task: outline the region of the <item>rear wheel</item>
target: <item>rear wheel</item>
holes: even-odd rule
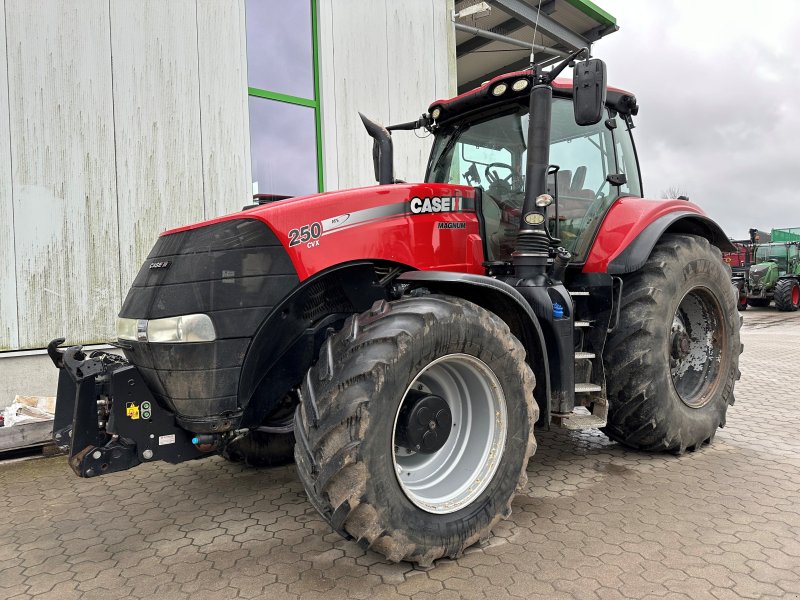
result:
[[[800,287],[796,279],[784,279],[778,281],[775,288],[774,296],[775,306],[779,311],[790,312],[797,311],[800,304]]]
[[[533,399],[534,376],[525,361],[525,350],[501,319],[473,304],[455,297],[429,296],[377,303],[370,312],[350,318],[342,331],[327,339],[317,364],[307,373],[295,419],[297,469],[311,502],[335,530],[394,561],[405,560],[426,565],[443,556],[457,557],[469,546],[490,534],[491,528],[510,513],[510,503],[518,487],[525,485],[527,463],[535,448],[533,429],[539,411]]]
[[[725,424],[727,405],[734,403],[733,386],[739,375],[738,363],[741,346],[739,337],[740,321],[728,274],[721,259],[719,250],[699,236],[669,234],[660,239],[643,268],[625,278],[619,324],[608,337],[605,358],[609,398],[608,426],[603,431],[611,438],[635,449],[681,452],[694,449],[713,438],[717,428]]]

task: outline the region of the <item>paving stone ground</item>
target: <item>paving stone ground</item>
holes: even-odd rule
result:
[[[406,564],[391,564],[330,532],[306,499],[292,467],[256,471],[215,458],[179,465],[149,464],[121,473],[84,481],[73,476],[63,457],[0,464],[0,599],[145,598],[172,599],[283,598],[443,598],[683,598],[700,599],[800,597],[800,434],[797,426],[800,407],[800,315],[753,308],[744,314],[742,376],[727,423],[711,446],[680,457],[629,452],[598,433],[540,433],[538,450],[530,464],[528,489],[515,500],[512,518],[499,526],[489,544],[469,550],[461,559],[440,561],[433,569],[421,570]]]

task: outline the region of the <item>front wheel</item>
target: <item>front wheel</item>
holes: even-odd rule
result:
[[[370,312],[350,318],[342,331],[330,337],[322,347],[318,363],[307,373],[295,419],[297,469],[312,504],[335,530],[394,561],[405,560],[425,565],[442,556],[457,557],[469,546],[486,537],[497,522],[510,514],[510,503],[518,487],[525,485],[527,463],[535,448],[533,429],[539,411],[533,399],[534,376],[525,361],[525,350],[501,319],[472,303],[453,297],[432,295],[377,303]]]
[[[741,290],[735,286],[735,293],[737,297],[737,309],[740,311],[746,311],[748,307],[747,298],[746,294]]]
[[[727,407],[734,402],[733,387],[739,375],[740,321],[729,277],[719,251],[706,240],[697,236],[667,234],[657,243],[648,260],[640,270],[625,277],[619,323],[607,340],[605,362],[609,403],[608,426],[603,430],[610,438],[637,449],[681,452],[694,449],[712,439],[718,427],[724,426]]]
[[[790,312],[797,311],[800,304],[800,287],[796,279],[782,279],[777,282],[775,289],[774,296],[775,306],[779,311]]]

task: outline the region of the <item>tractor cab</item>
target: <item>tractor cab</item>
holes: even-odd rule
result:
[[[800,260],[797,243],[773,243],[759,246],[756,250],[755,260],[750,272],[751,278],[761,278],[768,274],[767,280],[777,280],[778,276],[786,274],[796,274]]]
[[[481,209],[485,225],[487,257],[490,261],[509,261],[515,244],[526,191],[526,169],[528,144],[530,71],[502,76],[467,94],[431,105],[430,113],[437,117],[432,128],[435,137],[425,181],[473,186],[482,189]],[[614,89],[598,123],[578,126],[574,114],[571,82],[556,79],[553,83],[550,127],[549,164],[546,190],[555,200],[545,211],[548,234],[561,240],[561,245],[573,255],[573,264],[583,262],[601,222],[610,206],[622,195],[642,197],[639,169],[631,132],[632,126],[631,115],[636,112],[635,100],[631,94]]]

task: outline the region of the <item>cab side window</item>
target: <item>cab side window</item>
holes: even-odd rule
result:
[[[614,131],[615,146],[617,154],[618,172],[625,174],[627,182],[620,189],[620,194],[632,195],[642,197],[642,191],[640,182],[636,156],[630,131],[624,120],[617,116],[615,119],[617,126]]]
[[[550,163],[559,167],[554,177],[549,177],[548,190],[553,195],[557,190],[559,207],[558,222],[558,234],[565,248],[580,255],[579,241],[616,197],[616,191],[607,180],[608,174],[616,172],[613,138],[603,121],[591,126],[578,126],[575,121],[571,102],[555,100],[552,109]],[[555,206],[548,211],[548,221],[551,233],[555,234],[556,226]]]

